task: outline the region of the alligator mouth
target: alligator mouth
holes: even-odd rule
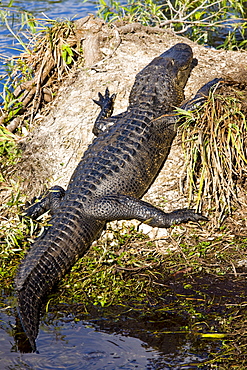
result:
[[[198,65],[198,60],[195,58],[193,58],[190,64],[185,64],[184,66],[180,67],[181,72],[182,71],[186,71],[185,70],[189,69],[190,71]]]
[[[187,64],[180,68],[177,74],[176,81],[178,85],[182,88],[184,88],[187,82],[191,72],[195,66],[196,67],[198,64],[198,60],[195,58],[193,58],[191,62],[192,63]]]

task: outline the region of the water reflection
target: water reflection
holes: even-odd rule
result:
[[[148,305],[141,301],[128,300],[127,305],[111,306],[103,308],[95,305],[87,306],[87,313],[84,304],[49,303],[49,313],[43,313],[41,319],[40,330],[37,340],[37,346],[39,353],[20,353],[15,342],[15,302],[13,298],[13,292],[2,289],[0,302],[0,370],[22,369],[45,370],[69,369],[73,370],[82,369],[96,370],[139,369],[155,370],[168,369],[197,369],[200,363],[203,370],[208,368],[205,362],[216,357],[221,358],[224,348],[221,340],[212,338],[204,339],[197,334],[207,332],[211,326],[217,333],[221,326],[219,320],[224,322],[238,314],[242,303],[246,300],[246,280],[244,274],[242,279],[234,280],[231,276],[217,277],[199,274],[185,280],[182,276],[170,280],[168,290],[164,289],[160,305]],[[193,325],[191,321],[196,312],[198,316]],[[183,328],[190,328],[190,332],[183,331]],[[184,287],[185,283],[190,283],[190,287]],[[193,309],[193,316],[189,311]]]
[[[198,349],[198,339],[176,332],[181,323],[178,319],[177,325],[172,317],[166,316],[164,322],[157,322],[140,319],[136,320],[132,314],[111,319],[99,315],[99,309],[91,314],[68,314],[56,311],[48,314],[42,322],[37,342],[39,353],[22,354],[18,352],[13,337],[15,323],[14,312],[10,311],[0,312],[0,357],[1,369],[5,370],[20,369],[38,370],[61,369],[75,370],[84,369],[96,370],[139,369],[197,369],[199,363],[206,359],[212,347],[211,343],[208,351]],[[73,305],[70,309],[67,305],[66,310],[73,311]],[[212,343],[217,347],[220,341]]]

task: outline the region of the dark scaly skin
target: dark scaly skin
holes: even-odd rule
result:
[[[95,239],[99,237],[107,221],[123,219],[136,219],[152,226],[166,227],[183,222],[205,220],[207,219],[191,210],[184,209],[166,213],[140,199],[145,193],[155,179],[167,157],[173,140],[176,134],[176,115],[172,112],[175,106],[179,106],[184,99],[183,90],[192,69],[196,64],[191,48],[185,44],[177,44],[154,60],[138,74],[130,94],[129,105],[126,112],[111,118],[115,95],[110,96],[107,89],[104,97],[100,94],[98,103],[101,107],[101,112],[95,123],[93,131],[97,136],[87,150],[76,168],[66,191],[55,186],[46,197],[33,205],[25,213],[34,218],[51,208],[53,215],[46,230],[33,244],[20,266],[15,281],[18,300],[18,313],[24,330],[31,346],[31,350],[36,351],[35,341],[38,333],[40,311],[43,299],[55,284],[87,250]],[[187,104],[186,109],[191,105]]]

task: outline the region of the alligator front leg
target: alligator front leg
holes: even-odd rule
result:
[[[98,101],[93,99],[94,102],[101,107],[101,111],[98,116],[95,122],[93,129],[93,133],[97,136],[104,131],[115,122],[112,122],[112,120],[107,120],[107,118],[111,117],[113,112],[114,104],[114,102],[116,98],[116,94],[112,94],[110,97],[109,89],[107,88],[106,88],[104,97],[99,91],[98,96],[99,94],[99,99]]]
[[[175,224],[185,223],[191,221],[195,222],[202,221],[208,221],[207,217],[203,216],[191,209],[179,209],[167,214],[155,206],[153,206],[146,202],[130,196],[120,195],[109,195],[97,199],[91,203],[86,205],[87,213],[99,220],[109,221],[118,220],[125,220],[136,219],[153,227],[168,228]]]
[[[24,211],[24,216],[27,216],[33,218],[31,219],[36,219],[41,215],[48,211],[52,214],[54,214],[55,210],[59,208],[61,200],[62,200],[65,194],[65,190],[61,187],[59,186],[55,186],[51,188],[50,188],[47,193],[43,196],[36,198],[32,201],[30,206]]]
[[[204,104],[207,99],[208,98],[210,93],[214,88],[216,90],[223,85],[221,84],[225,82],[224,78],[215,78],[204,85],[199,89],[193,98],[183,104],[182,103],[181,109],[183,109],[187,111],[192,111],[199,108],[203,104]]]

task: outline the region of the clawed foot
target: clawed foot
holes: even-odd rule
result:
[[[33,219],[37,219],[41,215],[49,210],[52,211],[49,213],[53,214],[55,210],[59,207],[61,201],[64,196],[65,192],[63,188],[59,186],[55,185],[57,186],[54,186],[50,189],[44,194],[37,198],[35,197],[32,199],[30,203],[26,203],[25,208],[25,209],[22,214],[25,217],[29,217]]]
[[[181,209],[173,211],[170,215],[172,216],[172,224],[176,224],[185,223],[190,221],[198,223],[200,221],[208,221],[208,218],[204,216],[200,213],[196,213],[195,210],[191,209],[188,209],[184,208],[186,209]]]
[[[100,106],[102,110],[101,114],[101,118],[106,118],[110,116],[112,116],[111,115],[113,111],[114,102],[116,98],[116,94],[112,94],[110,97],[109,89],[107,88],[106,88],[104,97],[100,92],[98,93],[99,99],[100,100],[93,100],[96,104]]]
[[[35,195],[35,197],[30,200],[32,201],[27,201],[25,204],[24,208],[22,210],[22,216],[24,217],[28,217],[33,219],[37,219],[39,217],[40,213],[41,203],[43,196],[37,197]]]

